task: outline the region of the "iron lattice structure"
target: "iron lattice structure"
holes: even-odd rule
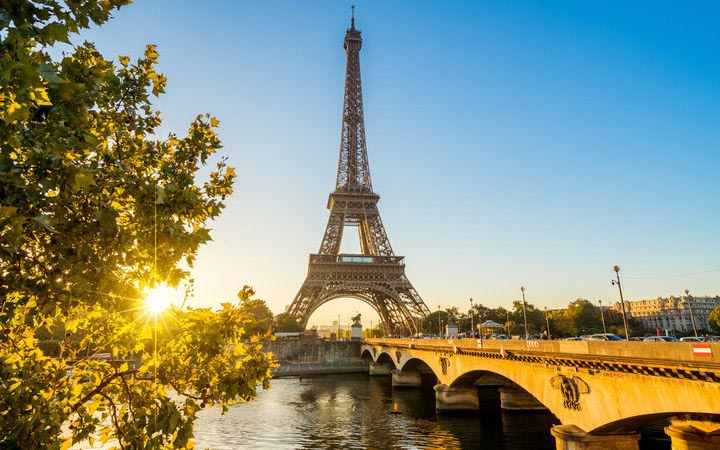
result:
[[[329,196],[327,207],[331,212],[320,248],[319,253],[310,255],[307,277],[287,311],[304,327],[315,310],[326,302],[342,297],[358,299],[367,303],[376,310],[380,316],[386,335],[401,334],[412,335],[418,332],[418,321],[430,314],[429,310],[405,275],[404,256],[395,256],[381,220],[377,205],[380,196],[373,192],[366,147],[359,56],[362,43],[361,32],[355,28],[354,17],[343,41],[346,54],[346,66],[341,139],[337,177],[335,189]],[[360,254],[341,254],[340,249],[345,226],[357,226],[360,244]]]

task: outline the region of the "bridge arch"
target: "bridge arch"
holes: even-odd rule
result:
[[[374,362],[374,359],[372,354],[369,349],[363,349],[361,353],[361,359],[371,362]]]
[[[391,364],[394,366],[393,367],[397,368],[397,365],[395,361],[392,356],[388,353],[384,351],[381,351],[377,356],[375,360],[375,363],[380,364]]]
[[[436,373],[434,368],[429,365],[423,360],[419,358],[411,358],[404,361],[401,365],[398,370],[407,372],[408,371],[415,371],[419,372],[423,376],[433,376],[437,380],[439,375]]]
[[[506,386],[511,384],[515,384],[512,380],[500,374],[486,370],[471,370],[462,374],[453,381],[450,385],[450,387],[461,387],[484,386]]]

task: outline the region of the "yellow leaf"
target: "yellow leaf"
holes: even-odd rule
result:
[[[62,444],[60,448],[60,450],[65,450],[69,449],[72,444],[72,438],[67,438]]]
[[[228,167],[226,171],[226,176],[228,176],[235,177],[236,175],[234,167]]]
[[[50,100],[49,96],[48,96],[46,88],[42,87],[35,89],[36,97],[36,104],[39,105],[52,105],[52,102]]]
[[[217,127],[219,124],[220,123],[218,119],[214,117],[211,117],[210,119],[210,123],[212,127]]]
[[[125,67],[129,64],[130,58],[127,56],[119,56],[119,60],[122,66]]]

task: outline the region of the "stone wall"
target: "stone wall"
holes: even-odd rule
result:
[[[278,339],[264,344],[264,350],[273,353],[275,357],[282,365],[287,364],[321,364],[349,362],[357,362],[361,361],[360,354],[361,343],[350,341],[330,341],[322,339],[306,338],[304,339]]]

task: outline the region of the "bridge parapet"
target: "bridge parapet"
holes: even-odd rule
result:
[[[716,364],[720,369],[720,343],[660,342],[631,342],[608,341],[517,340],[472,339],[382,339],[366,339],[365,343],[371,345],[390,345],[396,347],[407,347],[435,349],[439,351],[459,350],[502,350],[533,354],[549,354],[603,356],[603,361],[615,358],[626,360],[648,360],[656,362],[687,363],[697,364],[707,367]]]
[[[435,372],[439,384],[452,388],[467,388],[487,384],[484,380],[490,375],[498,380],[506,379],[521,388],[552,412],[564,426],[557,429],[556,439],[566,441],[570,448],[601,448],[611,436],[625,435],[624,445],[631,449],[637,440],[636,429],[644,424],[663,418],[676,418],[691,414],[710,424],[711,431],[701,430],[688,426],[669,427],[668,432],[677,448],[695,448],[679,446],[696,438],[700,441],[718,440],[720,425],[720,343],[711,344],[634,342],[494,340],[458,339],[369,339],[363,342],[362,351],[368,351],[374,360],[390,361],[401,371],[405,366],[418,368],[418,360]]]

